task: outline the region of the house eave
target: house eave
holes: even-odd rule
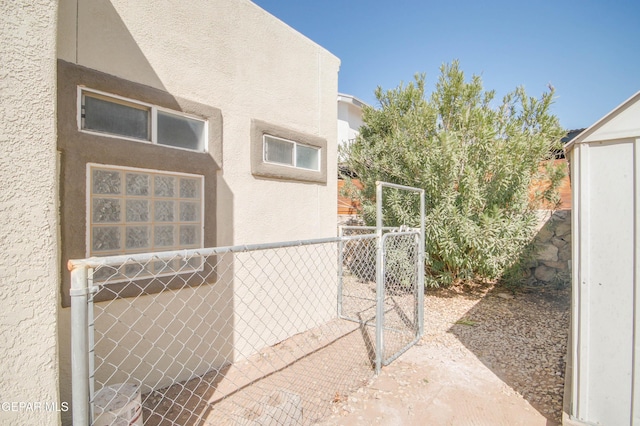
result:
[[[346,94],[340,93],[338,93],[338,102],[342,102],[346,103],[351,104],[359,108],[363,108],[365,106],[369,106],[367,103],[361,100],[354,96]]]

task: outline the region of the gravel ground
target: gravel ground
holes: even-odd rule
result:
[[[473,287],[429,291],[425,297],[425,334],[420,342],[383,370],[380,375],[343,401],[336,401],[332,416],[322,424],[371,425],[471,424],[478,425],[553,425],[561,423],[565,360],[570,313],[570,289],[542,288],[524,289],[514,295],[505,289],[488,285],[478,285]]]
[[[423,342],[441,342],[447,345],[462,345],[476,355],[480,361],[551,421],[561,422],[565,367],[566,349],[570,317],[570,289],[529,289],[513,295],[509,292],[495,288],[491,289],[479,289],[472,293],[449,297],[451,292],[432,293],[425,298],[425,311],[430,313],[426,322],[434,328],[425,326],[425,336]]]

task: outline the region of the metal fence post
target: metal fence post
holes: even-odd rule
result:
[[[343,260],[344,262],[343,253],[344,249],[343,234],[343,229],[340,225],[339,229],[338,256],[338,283],[337,306],[337,314],[338,318],[342,318],[342,310],[343,280]]]
[[[382,364],[383,350],[384,302],[384,280],[382,234],[383,219],[382,216],[382,182],[376,182],[376,229],[377,239],[376,262],[376,299],[377,303],[376,308],[376,352],[375,367],[376,375],[380,373]]]
[[[87,267],[81,264],[77,265],[70,263],[71,281],[70,293],[71,299],[71,328],[72,406],[72,417],[74,425],[86,425],[90,424],[89,411],[89,389],[88,336],[88,294]]]
[[[424,282],[425,274],[425,201],[425,193],[424,189],[420,189],[420,234],[418,260],[419,264],[418,269],[418,334],[417,339],[422,338],[424,331],[424,296],[425,286]]]

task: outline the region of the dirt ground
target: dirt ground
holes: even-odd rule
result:
[[[526,289],[514,295],[504,289],[490,286],[472,288],[431,291],[425,296],[425,334],[420,342],[387,367],[366,385],[334,404],[333,414],[322,421],[322,425],[557,425],[561,423],[562,401],[567,337],[569,329],[570,305],[569,289],[544,288]]]
[[[240,424],[255,425],[298,424],[301,418],[304,424],[343,425],[558,425],[561,421],[565,360],[570,311],[570,289],[545,288],[525,289],[514,294],[503,288],[486,285],[427,291],[424,302],[425,310],[424,335],[420,341],[388,366],[376,378],[373,373],[372,327],[348,321],[335,320],[261,351],[243,362],[152,394],[144,397],[144,418],[147,425]],[[370,311],[372,289],[363,285],[360,293],[347,293],[358,303],[352,307],[362,314]],[[265,417],[263,407],[282,405],[290,411],[284,424],[277,415],[267,424],[258,419]],[[266,397],[277,399],[277,404],[259,403]],[[408,299],[398,295],[394,300]]]

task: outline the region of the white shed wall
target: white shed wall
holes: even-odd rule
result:
[[[348,95],[338,95],[338,145],[343,146],[356,138],[359,133],[360,127],[364,124],[362,116],[362,102]]]
[[[579,339],[577,371],[580,418],[605,424],[629,424],[631,401],[633,363],[634,327],[634,189],[633,185],[634,165],[634,146],[631,140],[614,143],[581,145],[575,149],[580,152],[581,182],[583,186],[579,198],[580,245],[579,286],[574,290],[579,293]]]
[[[573,291],[571,348],[568,363],[571,367],[567,379],[569,401],[565,401],[568,415],[564,423],[568,425],[640,425],[640,300],[640,170],[640,103],[632,98],[580,135],[569,149],[573,195]]]
[[[615,115],[615,119],[612,118],[604,121],[598,129],[598,131],[589,135],[584,138],[583,142],[597,142],[609,140],[620,140],[626,138],[635,138],[638,134],[638,128],[640,121],[640,101],[630,105],[626,108]]]

